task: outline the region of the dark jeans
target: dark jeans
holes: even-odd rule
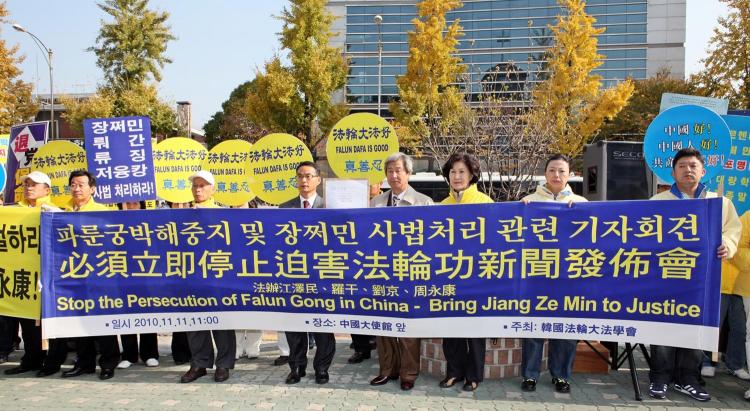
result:
[[[0,356],[7,357],[13,350],[13,331],[12,331],[14,322],[10,317],[4,316],[0,316]]]
[[[577,340],[549,339],[548,367],[552,377],[562,378],[568,380],[572,374],[572,368],[575,357],[577,344]],[[544,339],[530,338],[523,339],[522,361],[521,370],[524,379],[538,379],[540,374],[541,361],[543,352]]]
[[[650,382],[660,384],[668,384],[672,382],[684,385],[694,385],[698,384],[698,379],[699,369],[703,355],[702,350],[652,345],[651,346],[651,369],[649,374]]]
[[[173,332],[172,337],[171,348],[173,360],[178,363],[185,363],[190,362],[191,358],[191,353],[188,342],[187,333],[185,332]]]
[[[469,382],[483,382],[486,347],[486,338],[442,338],[442,345],[447,364],[446,373],[446,378],[464,378]]]
[[[370,354],[372,349],[371,341],[374,337],[369,335],[365,335],[351,334],[352,341],[354,350],[359,353],[366,354]]]
[[[152,333],[136,335],[138,334],[121,335],[120,338],[122,345],[122,359],[133,363],[137,363],[140,355],[140,359],[144,362],[149,359],[153,358],[158,360],[159,356],[158,351],[158,343],[157,334]]]
[[[738,295],[728,294],[721,294],[720,307],[720,330],[728,320],[728,332],[726,348],[724,359],[726,365],[728,369],[735,371],[744,367],[746,360],[746,348],[745,344],[746,334],[746,316],[742,297]],[[703,365],[711,365],[710,353],[706,353],[703,361]]]

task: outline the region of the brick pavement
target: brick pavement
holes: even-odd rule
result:
[[[635,401],[627,369],[606,374],[574,374],[571,394],[555,394],[547,373],[543,374],[535,393],[522,393],[519,379],[485,382],[473,393],[462,392],[459,384],[449,389],[440,389],[436,378],[420,376],[413,391],[401,392],[397,381],[381,387],[371,387],[368,382],[378,371],[376,358],[354,365],[347,364],[346,360],[351,353],[346,342],[339,343],[335,360],[330,371],[330,383],[323,386],[315,385],[310,364],[307,377],[297,385],[289,386],[283,383],[289,367],[276,367],[270,364],[278,354],[272,342],[264,342],[261,358],[250,360],[241,358],[227,383],[213,383],[212,373],[191,384],[178,384],[179,378],[188,366],[176,366],[168,355],[162,356],[160,368],[150,368],[137,364],[126,370],[117,370],[114,379],[100,382],[95,374],[69,379],[61,379],[58,375],[38,379],[31,373],[14,376],[0,375],[0,410],[27,410],[106,409],[110,410],[215,409],[240,410],[263,409],[286,410],[528,410],[609,410],[633,409],[654,410],[682,410],[695,409],[718,410],[749,409],[750,404],[742,399],[742,394],[750,385],[717,370],[717,377],[709,379],[707,387],[713,398],[710,402],[700,403],[671,390],[667,400],[654,400],[647,396],[647,369],[642,358],[638,358],[638,374],[645,397],[643,402]],[[0,365],[0,372],[18,364],[21,352],[16,350],[8,363]],[[160,336],[160,352],[169,353],[168,340]]]

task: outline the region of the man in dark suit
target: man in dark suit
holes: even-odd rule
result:
[[[279,206],[279,208],[324,208],[323,198],[317,195],[317,188],[321,182],[320,169],[314,162],[306,161],[299,164],[296,169],[297,187],[299,192],[299,196]],[[308,332],[286,332],[286,336],[289,346],[289,364],[291,371],[286,380],[286,384],[297,384],[306,374],[308,343]],[[313,363],[316,383],[325,385],[329,380],[328,369],[333,359],[335,352],[335,339],[333,333],[311,333],[315,341],[317,348]]]

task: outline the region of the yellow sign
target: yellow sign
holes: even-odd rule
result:
[[[249,165],[249,155],[252,147],[251,143],[241,140],[229,140],[222,142],[211,149],[202,164],[202,169],[211,172],[214,176],[216,181],[214,199],[221,204],[232,206],[239,206],[248,202],[256,196],[250,188]]]
[[[326,150],[329,165],[337,177],[348,179],[368,179],[370,184],[381,182],[384,176],[384,162],[388,156],[399,151],[398,139],[392,126],[384,119],[372,113],[355,113],[347,116],[340,120],[332,129],[328,136]]]
[[[296,166],[303,161],[312,161],[312,154],[302,141],[291,135],[282,133],[273,133],[265,136],[252,145],[249,158],[249,163],[252,183],[250,188],[260,199],[271,204],[280,204],[293,198],[298,195],[296,176]]]
[[[85,151],[77,145],[68,141],[57,140],[49,142],[42,146],[34,156],[31,162],[31,167],[33,171],[39,171],[47,174],[50,178],[52,183],[51,190],[52,202],[59,207],[63,207],[69,202],[71,198],[68,185],[68,179],[70,172],[77,170],[87,170],[87,163]],[[23,187],[16,191],[16,199],[23,199]]]
[[[40,260],[40,209],[17,207],[0,207],[0,224],[3,228],[5,241],[0,248],[0,315],[23,318],[40,319],[41,298],[39,284],[41,279]]]
[[[207,150],[197,141],[183,137],[174,137],[162,141],[153,148],[153,152],[157,195],[164,200],[171,202],[183,203],[192,201],[191,185],[188,178],[193,174],[201,169],[201,163],[207,158]]]

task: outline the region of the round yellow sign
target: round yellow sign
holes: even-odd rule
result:
[[[153,148],[153,154],[157,195],[164,200],[171,202],[183,203],[192,201],[191,185],[188,179],[194,173],[201,170],[201,165],[207,156],[207,150],[197,141],[183,137],[174,137],[162,141]]]
[[[202,164],[202,169],[212,173],[216,181],[214,199],[221,204],[232,206],[239,206],[253,199],[255,195],[250,188],[249,166],[249,156],[252,146],[249,142],[241,140],[227,140],[213,147],[208,153]]]
[[[273,133],[265,136],[252,145],[249,157],[249,163],[251,179],[251,189],[259,198],[268,203],[277,205],[289,200],[298,195],[296,176],[296,166],[303,161],[312,161],[312,155],[310,151],[301,140],[289,134],[279,133]]]
[[[330,167],[339,178],[354,179],[367,179],[372,184],[381,182],[384,176],[384,162],[389,155],[398,152],[399,148],[398,139],[393,127],[384,119],[372,113],[355,113],[347,116],[337,122],[329,134],[326,145],[326,151]]]
[[[68,183],[69,174],[73,171],[82,169],[87,170],[87,163],[85,151],[79,146],[74,143],[67,141],[58,140],[47,143],[40,148],[34,156],[31,163],[32,171],[39,171],[48,175],[52,181],[51,194],[52,202],[59,207],[64,207],[71,199]],[[15,197],[18,199],[23,198],[23,192],[20,197]]]

